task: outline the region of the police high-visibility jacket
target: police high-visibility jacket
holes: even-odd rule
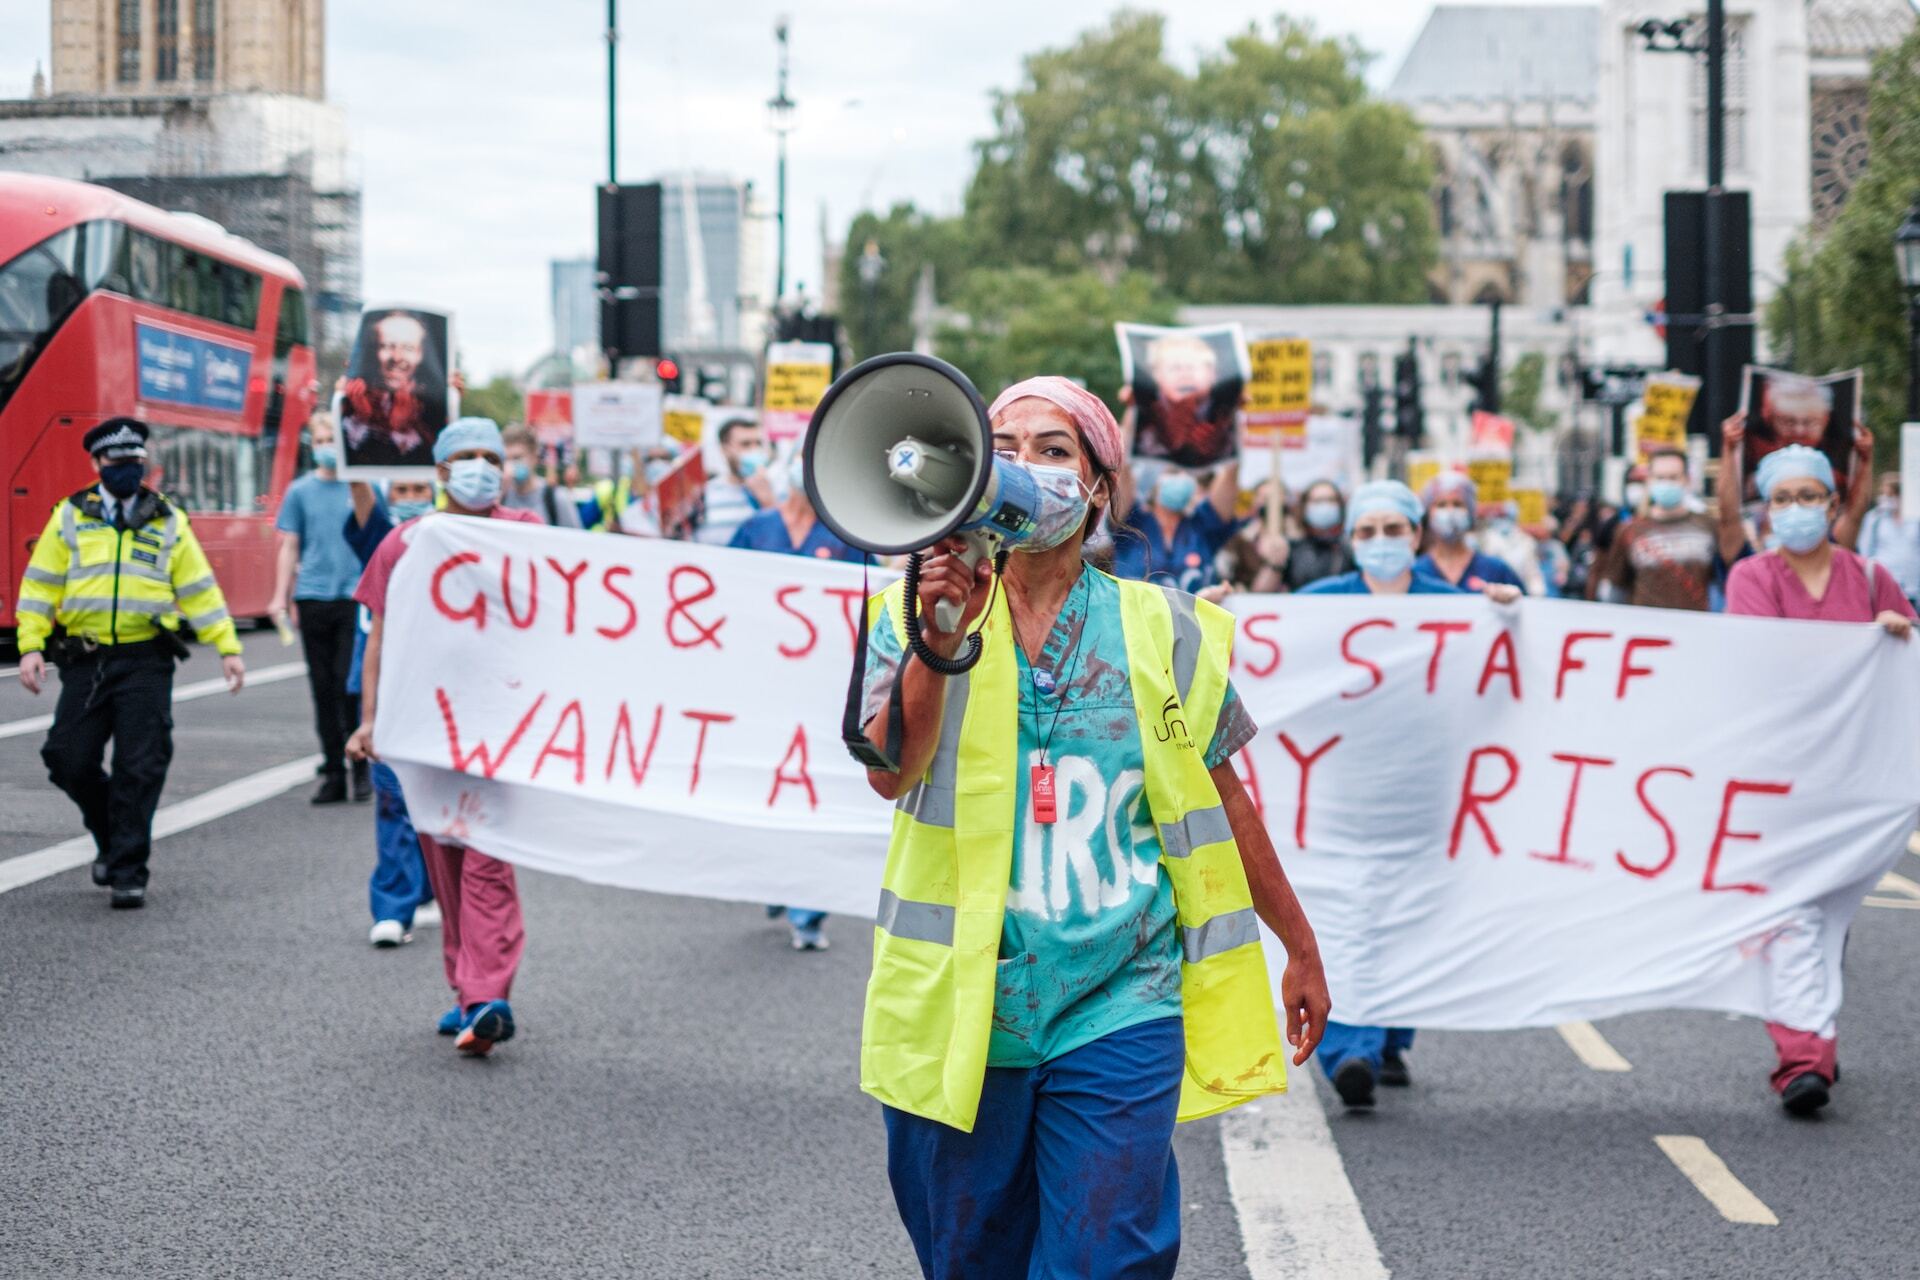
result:
[[[98,489],[87,489],[58,502],[36,545],[19,592],[17,639],[21,653],[41,651],[56,621],[71,635],[106,645],[136,643],[151,639],[178,612],[203,640],[224,655],[241,653],[238,635],[208,561],[184,513],[162,496],[143,487],[125,507],[127,528],[118,528],[107,518]]]
[[[1011,869],[1018,761],[1016,644],[1003,592],[984,625],[984,654],[971,672],[946,679],[941,734],[929,770],[897,803],[878,912],[872,972],[866,997],[861,1060],[862,1089],[889,1105],[971,1133],[981,1097],[994,1007],[996,970]],[[1146,796],[1163,845],[1161,865],[1171,881],[1184,953],[1181,972],[1186,1065],[1177,1118],[1193,1120],[1285,1088],[1285,1057],[1248,884],[1224,807],[1203,759],[1226,691],[1233,632],[1232,616],[1185,593],[1140,582],[1120,581],[1122,620],[1144,757]],[[880,595],[904,644],[903,583]]]
[[[595,483],[594,492],[599,511],[599,518],[592,527],[593,531],[619,530],[621,517],[631,501],[632,487],[630,477],[623,476],[617,482],[610,479],[603,479]]]

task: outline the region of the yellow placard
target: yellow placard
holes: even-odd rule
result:
[[[1478,502],[1483,505],[1509,502],[1513,465],[1510,459],[1498,458],[1470,459],[1467,464],[1467,472],[1475,487]]]
[[[1420,494],[1433,479],[1437,477],[1442,469],[1441,461],[1434,457],[1408,457],[1406,473],[1406,483],[1416,494]]]
[[[1658,448],[1685,449],[1686,428],[1699,388],[1698,380],[1669,374],[1664,379],[1647,382],[1644,393],[1643,409],[1636,423],[1636,450],[1643,462],[1651,450]]]
[[[1266,440],[1277,432],[1288,444],[1305,444],[1305,425],[1311,410],[1312,372],[1312,342],[1301,338],[1260,339],[1247,343],[1251,374],[1246,391],[1246,427],[1249,440]]]
[[[811,413],[823,397],[831,381],[831,366],[827,364],[807,363],[769,364],[766,371],[765,407],[770,410]]]
[[[1516,488],[1511,490],[1510,496],[1517,506],[1516,520],[1523,527],[1543,524],[1547,518],[1548,508],[1547,495],[1544,490],[1535,488]]]
[[[687,445],[697,445],[701,443],[704,426],[704,415],[698,411],[668,409],[663,414],[663,431],[668,438]]]

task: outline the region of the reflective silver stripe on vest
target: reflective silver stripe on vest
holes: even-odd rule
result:
[[[188,616],[186,620],[196,633],[203,633],[209,628],[228,621],[231,616],[225,607],[219,607],[204,614]]]
[[[98,564],[73,566],[69,568],[66,580],[68,584],[89,581],[96,578],[113,579],[117,569],[121,577],[140,578],[163,583],[170,581],[166,569],[135,560],[118,562],[110,561]]]
[[[63,585],[65,580],[63,576],[52,571],[38,566],[29,565],[25,572],[25,580],[55,586]]]
[[[69,502],[62,507],[61,535],[71,554],[78,556],[79,546],[77,532],[77,513],[75,507]]]
[[[183,599],[215,586],[217,581],[211,573],[175,589],[176,598]],[[161,580],[166,580],[164,573]]]
[[[174,607],[171,601],[130,600],[123,598],[116,603],[119,612],[140,615],[163,616],[172,612]],[[71,612],[89,610],[111,612],[117,607],[113,597],[99,596],[73,596],[63,601],[63,607]]]
[[[891,890],[882,889],[876,921],[880,927],[894,937],[953,946],[955,913],[953,907],[898,898]]]
[[[1198,927],[1182,927],[1185,961],[1190,964],[1197,964],[1208,958],[1258,940],[1258,918],[1254,908],[1248,907],[1214,917]]]
[[[50,618],[54,617],[55,607],[52,602],[35,599],[21,599],[17,604],[17,612],[24,614],[33,614]]]
[[[948,678],[940,737],[926,776],[896,802],[899,809],[925,825],[949,829],[955,827],[955,793],[961,739],[970,687],[970,672]]]
[[[161,535],[160,560],[163,566],[168,563],[171,551],[179,535],[181,518],[177,511],[169,510]]]
[[[1232,840],[1234,835],[1223,805],[1189,812],[1180,822],[1160,824],[1163,851],[1167,856],[1183,858],[1189,856],[1195,847]]]
[[[1173,674],[1181,704],[1186,705],[1193,684],[1204,639],[1197,615],[1197,604],[1194,596],[1162,585],[1161,589],[1169,604],[1173,626]]]

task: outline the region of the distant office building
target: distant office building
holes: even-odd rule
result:
[[[765,223],[750,184],[710,174],[675,174],[662,177],[662,339],[665,350],[738,350],[758,345],[767,308],[764,247]]]
[[[599,300],[596,280],[597,263],[591,258],[550,261],[553,352],[570,356],[583,348],[599,348]]]
[[[52,0],[52,93],[58,97],[193,93],[272,93],[324,99],[325,0]]]

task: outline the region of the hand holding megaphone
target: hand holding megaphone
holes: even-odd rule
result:
[[[923,560],[919,576],[919,612],[922,618],[921,634],[927,645],[943,658],[955,658],[966,638],[966,621],[979,616],[986,606],[995,580],[990,561],[969,558],[967,539],[958,536],[945,539],[933,554]],[[958,619],[949,626],[940,625],[946,619]]]

